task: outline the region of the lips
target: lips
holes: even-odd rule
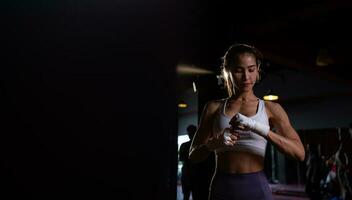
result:
[[[251,83],[242,83],[241,86],[245,86],[246,87],[251,85]]]

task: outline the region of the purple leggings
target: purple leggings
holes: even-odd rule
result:
[[[258,172],[251,173],[239,174],[226,173],[217,171],[212,181],[210,195],[210,200],[273,200],[272,193],[265,175],[262,171]]]

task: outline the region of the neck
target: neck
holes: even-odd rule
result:
[[[257,97],[254,95],[253,90],[249,90],[251,91],[246,92],[248,91],[244,92],[238,92],[231,97],[230,98],[242,101],[246,101],[257,100]]]

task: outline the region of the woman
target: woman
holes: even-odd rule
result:
[[[203,111],[197,132],[192,142],[189,155],[192,162],[200,162],[205,159],[211,152],[215,151],[216,155],[216,168],[211,185],[209,198],[212,200],[233,200],[237,199],[246,200],[256,200],[260,199],[267,200],[272,199],[272,195],[266,178],[263,172],[265,152],[267,141],[271,142],[280,151],[286,155],[303,162],[305,156],[305,152],[301,141],[297,133],[293,128],[285,111],[278,103],[270,102],[266,102],[256,97],[253,91],[253,86],[259,79],[260,66],[262,58],[261,53],[254,47],[244,44],[236,44],[230,47],[223,58],[222,71],[229,97],[221,100],[214,100],[207,103]],[[270,125],[276,129],[275,133],[270,129]]]

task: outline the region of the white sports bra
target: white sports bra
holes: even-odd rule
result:
[[[267,140],[263,137],[253,132],[249,131],[244,131],[238,130],[240,135],[240,139],[232,146],[227,147],[219,149],[216,149],[216,152],[231,151],[240,151],[249,152],[264,157],[267,143]],[[215,117],[213,128],[215,133],[222,133],[222,130],[227,127],[231,127],[229,123],[232,117],[227,116],[225,113],[226,104],[228,99],[224,99],[219,111]],[[269,125],[269,122],[265,107],[265,102],[258,98],[259,102],[257,113],[253,116],[248,117],[261,123]]]

